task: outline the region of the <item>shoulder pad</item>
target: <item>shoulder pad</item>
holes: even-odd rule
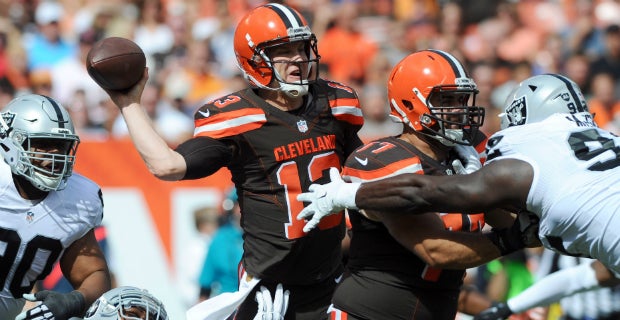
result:
[[[336,119],[355,125],[361,126],[364,122],[363,114],[357,94],[353,88],[338,82],[324,80],[320,80],[317,84],[323,87],[328,92],[329,104],[332,113]]]
[[[209,102],[196,111],[194,118],[195,128],[194,137],[203,136],[218,139],[236,135],[259,128],[267,121],[264,110],[252,104],[246,100],[237,93],[234,93]]]

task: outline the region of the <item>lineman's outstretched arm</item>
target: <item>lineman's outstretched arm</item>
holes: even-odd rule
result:
[[[477,266],[502,256],[501,251],[492,241],[479,233],[457,232],[446,230],[444,223],[436,213],[427,213],[420,215],[402,215],[377,213],[376,215],[389,231],[393,238],[406,248],[413,252],[428,265],[435,268],[450,269],[464,269]]]
[[[355,204],[358,208],[400,213],[449,212],[483,212],[496,207],[524,207],[533,177],[533,171],[530,165],[523,161],[511,159],[497,161],[486,165],[481,169],[469,175],[435,176],[412,174],[404,174],[381,180],[363,183],[356,192]]]
[[[514,219],[512,225],[504,228],[494,228],[483,233],[457,232],[446,230],[444,223],[436,213],[428,213],[420,215],[407,215],[387,214],[375,212],[374,216],[386,226],[393,238],[397,240],[400,244],[414,253],[429,266],[446,269],[464,269],[477,266],[526,247],[532,247],[541,246],[537,236],[538,230],[538,219],[531,219],[526,215],[519,215],[520,219]]]
[[[304,228],[305,233],[315,227],[322,218],[346,208],[359,209],[401,214],[406,213],[422,214],[428,212],[460,212],[469,213],[484,212],[497,207],[524,208],[533,178],[533,168],[527,163],[521,160],[507,159],[494,162],[471,174],[447,176],[436,176],[413,174],[404,174],[380,180],[361,183],[345,183],[335,168],[330,169],[331,182],[323,185],[313,184],[309,187],[309,191],[298,195],[297,200],[310,203],[298,214],[297,219],[310,219]]]

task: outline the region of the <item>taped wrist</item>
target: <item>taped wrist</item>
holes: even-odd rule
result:
[[[492,309],[493,307],[496,311],[497,316],[501,317],[502,318],[507,318],[511,316],[514,313],[505,302],[496,302],[492,304]]]
[[[76,290],[68,294],[69,296],[69,304],[71,307],[70,311],[71,310],[75,312],[70,315],[75,316],[82,316],[84,311],[86,308],[86,304],[85,299],[82,293]]]
[[[506,228],[504,229],[493,229],[489,232],[484,234],[500,251],[501,255],[503,256],[524,248],[525,247],[518,229],[512,228]]]
[[[85,298],[84,298],[83,294],[76,290],[66,294],[58,294],[58,299],[48,299],[44,300],[44,302],[52,312],[54,314],[58,316],[61,315],[65,315],[71,317],[78,317],[82,316],[86,308]]]

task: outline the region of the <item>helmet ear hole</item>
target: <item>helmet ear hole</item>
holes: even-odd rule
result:
[[[259,64],[264,61],[263,60],[259,55],[255,55],[250,59],[248,59],[248,61],[251,67],[256,68],[258,68]]]
[[[401,102],[405,107],[409,111],[413,111],[414,107],[412,102],[408,100],[401,100]]]

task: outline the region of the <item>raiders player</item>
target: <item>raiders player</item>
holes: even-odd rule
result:
[[[286,319],[324,319],[338,277],[342,274],[341,247],[345,227],[343,212],[325,219],[316,230],[309,232],[303,230],[305,222],[294,219],[303,208],[303,203],[295,198],[313,182],[317,182],[330,167],[340,168],[346,156],[362,143],[356,133],[364,122],[356,92],[348,86],[318,78],[318,56],[316,38],[301,14],[288,6],[274,3],[256,7],[240,20],[234,36],[234,48],[239,66],[251,84],[250,88],[229,94],[205,104],[196,111],[194,137],[172,150],[155,131],[139,103],[141,94],[148,77],[148,69],[141,82],[128,92],[108,92],[121,111],[135,146],[154,175],[163,180],[197,179],[208,176],[224,167],[229,169],[238,194],[242,217],[241,224],[244,231],[244,243],[242,287],[256,279],[272,291],[279,282],[292,291]],[[255,299],[246,298],[235,319],[253,319],[257,308]]]
[[[469,175],[445,177],[434,177],[408,174],[369,183],[345,184],[338,177],[328,185],[312,185],[313,192],[301,195],[300,199],[314,202],[302,212],[302,216],[312,212],[316,216],[324,216],[344,208],[380,209],[399,214],[409,213],[419,214],[432,210],[473,212],[496,207],[509,207],[535,214],[540,220],[539,238],[545,247],[562,254],[589,257],[599,260],[579,268],[577,282],[571,281],[573,272],[567,272],[553,285],[549,286],[545,296],[558,298],[604,285],[620,284],[620,236],[615,227],[620,225],[620,138],[596,125],[579,88],[572,80],[557,74],[543,74],[523,80],[510,95],[507,101],[501,130],[493,135],[487,143],[487,161],[482,169]],[[521,312],[546,299],[537,296],[536,301],[510,301],[489,310],[478,319],[502,319],[514,312]]]
[[[33,94],[28,94],[13,99],[3,110],[0,125],[0,153],[4,161],[0,162],[0,246],[2,250],[2,261],[0,271],[0,319],[29,319],[62,320],[75,316],[81,316],[89,305],[111,286],[108,268],[103,254],[95,238],[93,229],[101,223],[103,206],[100,189],[94,182],[72,171],[79,141],[68,113],[62,106],[49,97]],[[35,282],[47,276],[56,260],[60,262],[63,274],[76,290],[66,294],[44,291],[30,294]],[[41,304],[22,312],[26,300],[41,301]]]

